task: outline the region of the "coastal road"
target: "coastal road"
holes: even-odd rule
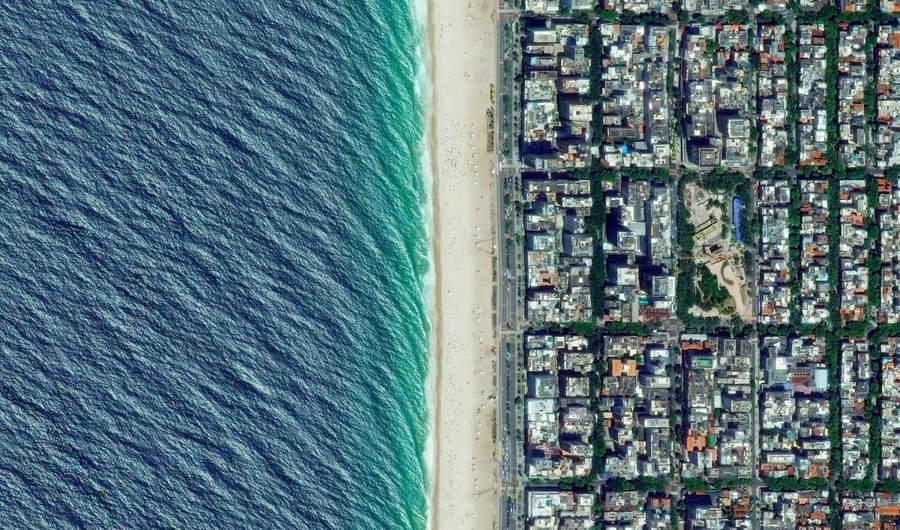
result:
[[[499,5],[497,18],[496,81],[494,139],[495,179],[496,264],[495,293],[497,336],[497,404],[496,433],[500,487],[498,498],[498,528],[504,530],[517,528],[518,515],[522,510],[522,496],[518,473],[520,447],[518,387],[519,367],[523,350],[522,337],[518,315],[521,305],[518,289],[521,281],[520,243],[518,238],[521,222],[516,203],[520,192],[520,181],[517,122],[518,94],[516,88],[515,76],[521,66],[518,61],[518,36],[515,28],[519,12]]]

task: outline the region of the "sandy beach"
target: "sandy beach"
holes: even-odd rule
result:
[[[495,24],[492,19],[495,0],[430,0],[427,31],[430,42],[430,69],[433,100],[429,136],[433,180],[435,296],[434,337],[435,356],[434,455],[430,510],[431,528],[451,530],[493,528],[496,514],[496,488],[493,431],[495,373],[491,347],[495,344],[492,316],[493,246],[492,211],[493,198],[492,157],[488,151],[486,110],[490,107],[490,85],[495,82]]]

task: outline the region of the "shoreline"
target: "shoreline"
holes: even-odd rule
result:
[[[423,144],[425,149],[421,166],[423,173],[422,177],[427,193],[425,204],[428,209],[426,216],[431,280],[427,309],[429,329],[428,344],[428,366],[425,386],[428,416],[427,432],[423,458],[426,468],[425,498],[426,504],[426,530],[434,527],[436,483],[435,479],[438,473],[438,450],[439,446],[437,428],[439,421],[438,393],[441,374],[441,364],[438,353],[442,332],[438,310],[441,303],[440,254],[437,242],[440,236],[440,225],[436,222],[440,207],[435,183],[437,173],[436,154],[434,95],[434,46],[432,34],[432,0],[412,0],[414,12],[421,22],[423,50],[421,54],[422,67],[425,71],[424,79],[427,84],[423,89],[421,97],[423,112],[424,134]]]
[[[439,513],[437,498],[437,478],[440,473],[440,464],[438,456],[440,447],[438,427],[440,423],[440,411],[439,400],[441,372],[440,346],[443,336],[442,323],[440,317],[442,283],[440,273],[441,254],[438,242],[440,238],[440,201],[437,189],[437,155],[435,97],[435,47],[433,25],[433,0],[426,0],[425,29],[426,50],[423,55],[426,62],[427,78],[430,86],[426,103],[426,143],[428,152],[426,180],[430,183],[430,201],[431,215],[428,221],[430,225],[429,243],[431,254],[431,266],[434,276],[432,284],[432,302],[429,309],[431,326],[430,343],[430,373],[428,382],[430,393],[429,409],[430,414],[429,437],[430,458],[429,465],[427,509],[427,529],[437,528],[435,521]]]
[[[431,247],[434,291],[430,313],[432,326],[429,386],[433,398],[429,406],[431,417],[428,449],[430,453],[427,524],[432,529],[495,528],[497,482],[493,434],[494,359],[491,349],[495,342],[493,322],[493,250],[492,211],[493,202],[492,154],[487,149],[487,110],[490,106],[490,87],[495,77],[493,3],[489,0],[473,0],[464,4],[428,0],[425,24],[426,50],[424,54],[430,86],[426,99],[427,168],[431,186]]]

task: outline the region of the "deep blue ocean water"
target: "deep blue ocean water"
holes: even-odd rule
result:
[[[416,83],[421,33],[408,0],[244,0],[18,0],[0,3],[0,321],[0,528],[215,528],[386,529],[423,527],[426,519],[428,414],[425,385],[428,364],[426,190],[420,169],[423,123]]]

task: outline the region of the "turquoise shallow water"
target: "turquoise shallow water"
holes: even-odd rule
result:
[[[428,363],[426,191],[420,169],[423,112],[415,89],[420,34],[406,0],[289,1],[137,0],[27,0],[0,4],[0,226],[0,521],[3,528],[261,528],[421,529],[426,522],[427,468],[424,456],[428,425],[425,384]]]

